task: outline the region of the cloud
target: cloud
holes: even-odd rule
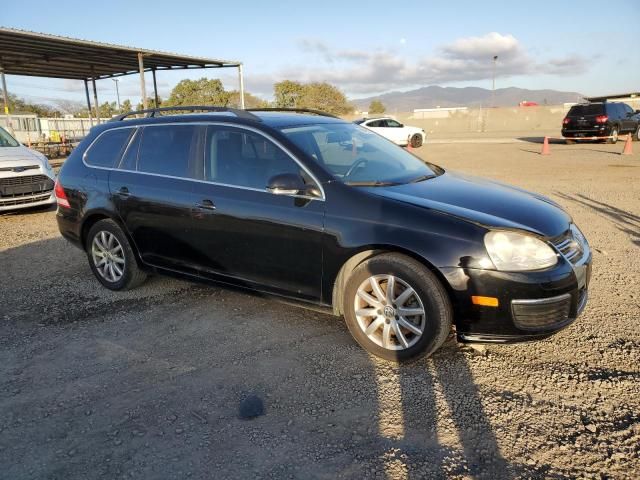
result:
[[[272,75],[262,76],[259,82],[262,94],[269,94],[263,90],[267,83],[272,83],[285,78],[304,82],[315,81],[326,81],[337,85],[352,94],[364,94],[432,84],[443,84],[461,81],[475,81],[491,79],[494,68],[493,56],[498,56],[494,70],[498,77],[533,74],[564,75],[584,73],[588,68],[589,63],[584,57],[574,55],[537,62],[514,35],[491,32],[481,36],[460,38],[439,47],[434,55],[410,60],[394,49],[350,50],[332,48],[329,44],[317,39],[303,39],[299,41],[300,50],[317,60],[307,62],[312,67],[284,67]]]

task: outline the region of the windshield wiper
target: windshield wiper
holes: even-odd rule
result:
[[[423,175],[415,178],[407,182],[408,183],[416,183],[434,178],[437,176],[432,174],[431,174],[429,175]]]
[[[345,182],[346,185],[352,186],[375,187],[394,186],[399,184],[398,182],[378,181],[359,181],[357,182]]]

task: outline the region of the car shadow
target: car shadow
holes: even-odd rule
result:
[[[612,223],[621,231],[629,235],[631,242],[635,245],[640,247],[640,216],[601,201],[594,199],[582,194],[569,195],[563,192],[556,191],[554,194],[566,200],[583,206],[593,210],[597,213],[606,218]]]
[[[6,322],[1,369],[3,410],[12,419],[27,411],[55,412],[31,423],[13,422],[3,426],[3,435],[13,448],[0,450],[0,460],[10,478],[26,477],[26,467],[35,469],[35,475],[71,477],[82,471],[108,476],[183,477],[187,467],[196,477],[357,478],[421,479],[458,477],[484,479],[529,478],[560,478],[548,464],[532,466],[509,462],[502,453],[493,420],[483,405],[483,388],[476,383],[469,360],[474,354],[459,347],[452,336],[431,358],[401,365],[371,357],[355,345],[342,320],[271,299],[215,287],[208,289],[192,283],[156,279],[131,292],[112,292],[100,287],[87,266],[85,255],[58,237],[34,242],[0,252],[0,264],[11,286],[0,291],[0,317]],[[247,391],[259,393],[266,401],[266,414],[250,421],[236,419],[236,404]],[[48,325],[42,316],[58,315],[64,322]]]

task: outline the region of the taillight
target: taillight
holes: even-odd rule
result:
[[[58,206],[61,207],[70,208],[70,205],[64,190],[59,180],[60,179],[56,179],[55,186],[54,190]]]
[[[563,120],[563,124],[566,125],[570,123],[570,119],[567,117],[566,116]]]
[[[597,124],[598,123],[606,123],[608,120],[608,116],[606,115],[599,115],[601,116],[597,116],[595,120]]]

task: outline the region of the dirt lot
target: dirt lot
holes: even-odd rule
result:
[[[452,339],[432,359],[401,367],[368,357],[351,339],[343,322],[327,315],[235,291],[157,277],[131,293],[112,293],[98,286],[82,253],[59,238],[53,210],[0,216],[0,477],[5,478],[426,478],[640,478],[640,154],[619,157],[622,145],[552,145],[552,157],[538,156],[539,143],[433,144],[419,149],[420,155],[447,168],[490,177],[550,195],[569,210],[592,243],[595,261],[589,305],[577,323],[551,339],[533,344],[488,347],[484,353],[458,346]],[[237,418],[240,400],[253,393],[264,400],[265,414],[250,421]]]

